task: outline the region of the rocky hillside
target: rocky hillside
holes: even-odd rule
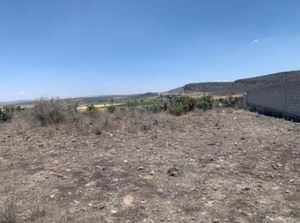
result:
[[[295,81],[300,81],[300,71],[291,71],[287,72],[283,72],[272,74],[261,76],[250,78],[237,80],[233,82],[212,82],[196,83],[188,84],[180,88],[175,89],[168,92],[169,93],[208,93],[217,95],[234,94],[241,94],[250,90],[256,89],[258,88],[272,86],[284,83],[286,81],[290,82]]]

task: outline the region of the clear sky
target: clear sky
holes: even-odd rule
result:
[[[280,71],[300,69],[300,0],[294,0],[97,0],[0,0],[0,101],[20,99],[32,99],[42,96],[76,97],[109,94],[126,94],[153,91],[165,91],[192,82],[230,80]]]

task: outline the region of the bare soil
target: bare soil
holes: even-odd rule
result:
[[[127,118],[116,117],[106,120],[100,131],[94,122],[83,126],[69,124],[47,127],[26,127],[22,120],[15,120],[11,123],[0,125],[0,201],[5,212],[9,199],[14,199],[18,222],[116,222],[125,223],[151,222],[242,223],[254,222],[259,223],[300,223],[300,125],[287,121],[259,115],[241,110],[226,109],[203,112],[194,112],[178,117],[165,114],[132,114]]]

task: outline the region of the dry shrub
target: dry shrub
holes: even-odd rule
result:
[[[5,202],[2,206],[1,209],[2,209],[0,215],[0,223],[16,223],[17,221],[17,209],[15,203],[14,197],[8,197]]]
[[[76,107],[58,99],[40,99],[35,103],[32,114],[36,124],[36,120],[41,126],[49,126],[49,132],[55,134],[59,131],[68,134],[76,134],[87,135],[92,134],[100,136],[100,135],[114,132],[123,134],[130,133],[134,134],[141,133],[145,133],[150,131],[159,124],[174,129],[178,127],[178,118],[165,113],[154,113],[146,109],[133,108],[131,109],[117,109],[112,113],[108,111],[102,112],[98,112],[97,115],[91,115],[84,113],[77,112]],[[62,123],[64,125],[57,125]]]
[[[60,218],[62,219],[58,220],[59,223],[80,223],[84,222],[91,223],[107,223],[109,222],[106,218],[105,216],[102,216],[101,215],[97,213],[96,212],[95,216],[85,216],[87,215],[78,216],[66,215]],[[92,213],[91,215],[93,215]]]
[[[54,124],[59,124],[68,121],[74,121],[78,120],[77,104],[68,103],[58,98],[53,98],[49,99],[45,98],[41,98],[35,102],[32,111],[32,116],[34,120],[38,121],[41,126],[46,126]]]
[[[43,196],[38,195],[38,196],[31,204],[28,210],[27,211],[27,215],[25,219],[26,222],[41,222],[41,221],[46,215],[46,209],[45,205],[43,201],[44,201],[45,197]]]
[[[104,112],[98,118],[91,119],[93,124],[89,124],[92,128],[93,133],[97,135],[101,135],[104,131],[109,133],[113,132],[126,133],[136,133],[143,132],[151,130],[151,127],[153,123],[152,113],[145,110],[138,109],[134,109],[130,110],[121,109],[121,110],[117,109],[114,113]]]
[[[138,133],[147,131],[151,130],[152,121],[151,123],[152,118],[151,118],[153,114],[150,112],[146,110],[140,109],[133,109],[124,114],[121,121],[121,127],[122,125],[121,131],[124,133],[128,132],[131,133]]]
[[[29,128],[30,130],[31,125],[30,124],[30,119],[29,121],[28,117],[14,117],[11,123],[11,125],[15,134],[21,134],[25,133]]]

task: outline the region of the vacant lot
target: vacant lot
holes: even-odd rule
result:
[[[4,212],[11,210],[16,213],[18,222],[128,222],[180,222],[213,223],[281,222],[300,223],[300,125],[282,120],[258,115],[247,111],[230,109],[220,110],[215,109],[207,112],[196,111],[179,117],[175,117],[164,113],[154,114],[143,112],[130,112],[126,115],[110,114],[97,121],[46,127],[31,127],[21,119],[15,119],[12,123],[0,124],[0,200]],[[14,205],[9,205],[11,200],[14,200]]]

